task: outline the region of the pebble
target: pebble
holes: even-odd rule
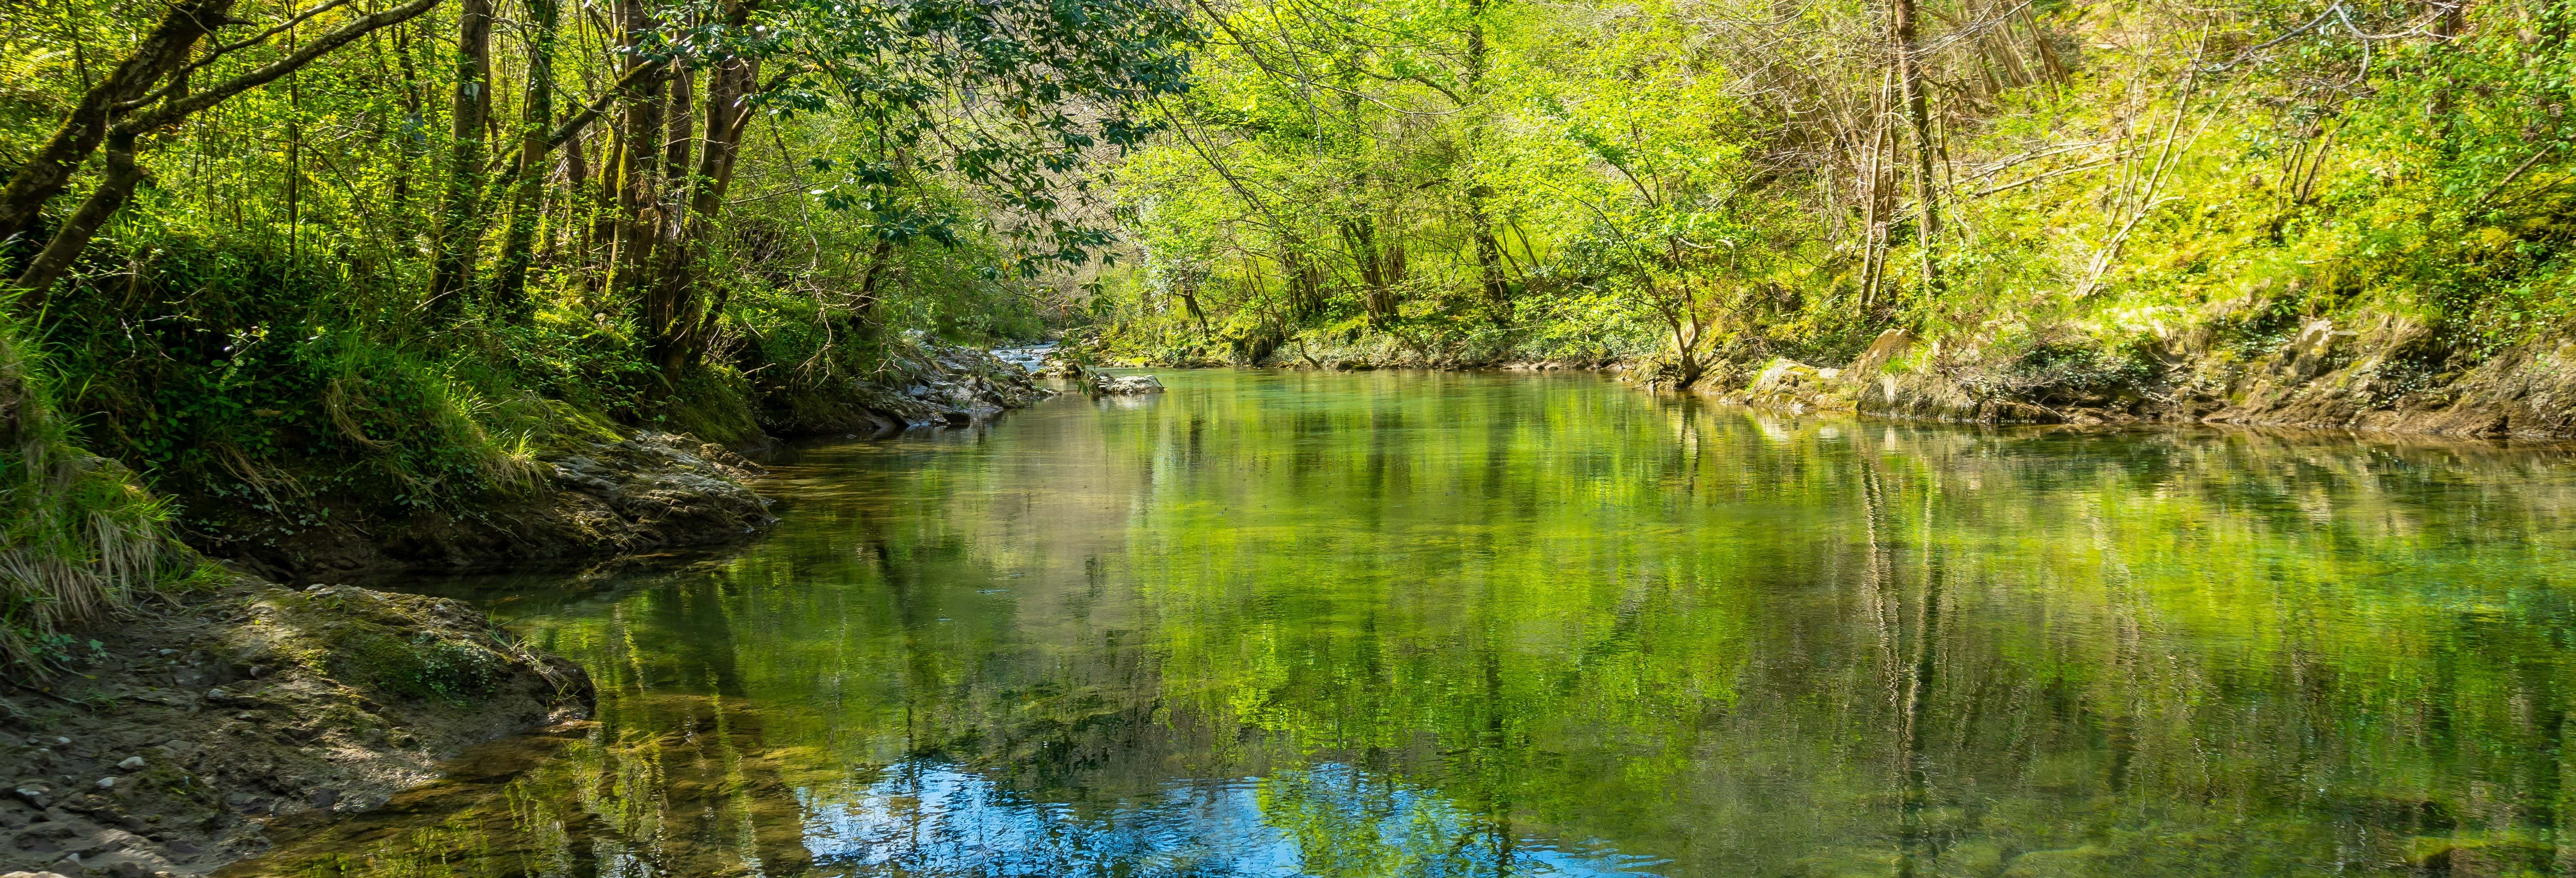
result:
[[[102,789],[113,789],[116,784],[116,778],[112,777],[105,777],[98,780],[95,784]]]
[[[117,767],[122,770],[129,771],[139,770],[146,767],[146,760],[139,756],[132,756],[118,763]]]

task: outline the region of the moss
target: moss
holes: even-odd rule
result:
[[[437,698],[457,702],[472,702],[490,694],[507,672],[508,660],[480,646],[424,633],[406,639],[370,628],[351,630],[331,645],[329,662],[334,676],[342,681],[383,692],[418,698]]]
[[[741,447],[756,444],[766,436],[754,418],[751,385],[729,367],[713,366],[691,371],[676,383],[657,413],[666,429],[695,435],[703,440],[730,447]]]
[[[2077,342],[2052,342],[2035,346],[2014,360],[2007,370],[2008,381],[2018,389],[2022,397],[2041,404],[2096,404],[2136,390],[2155,380],[2158,371],[2154,363],[2134,346],[2107,347]]]

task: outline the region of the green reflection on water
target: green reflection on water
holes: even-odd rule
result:
[[[483,601],[538,644],[581,660],[602,688],[596,727],[493,747],[463,775],[294,842],[238,874],[317,875],[1994,875],[2571,874],[2576,848],[2557,844],[2576,814],[2560,745],[2568,708],[2576,472],[2558,451],[2203,433],[1984,432],[1823,418],[1785,419],[1652,396],[1585,375],[1179,373],[1161,398],[1053,401],[988,428],[810,447],[777,468],[785,520],[776,533],[724,559],[587,583],[556,577],[438,586]]]

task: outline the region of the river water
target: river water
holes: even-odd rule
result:
[[[484,604],[530,641],[583,663],[601,689],[596,724],[486,748],[446,781],[288,844],[234,874],[414,876],[1462,876],[1479,875],[2084,876],[2372,874],[2563,875],[2576,868],[2576,775],[2560,751],[2576,683],[2576,468],[2562,450],[2224,432],[1989,430],[1766,414],[1647,394],[1591,375],[1172,372],[1160,397],[1054,400],[982,427],[808,446],[775,465],[782,524],[729,555],[614,576],[463,580],[423,586]]]

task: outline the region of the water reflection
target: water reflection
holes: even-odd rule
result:
[[[697,566],[581,585],[548,579],[448,583],[589,668],[603,688],[598,722],[479,755],[474,772],[288,846],[237,874],[497,875],[1457,875],[1562,874],[1977,876],[2576,873],[2564,759],[2576,476],[2560,451],[2214,434],[1979,431],[1761,415],[1659,398],[1586,377],[1206,372],[1177,376],[1170,393],[1124,406],[1065,398],[991,428],[811,449],[781,467],[788,523],[758,546]]]

